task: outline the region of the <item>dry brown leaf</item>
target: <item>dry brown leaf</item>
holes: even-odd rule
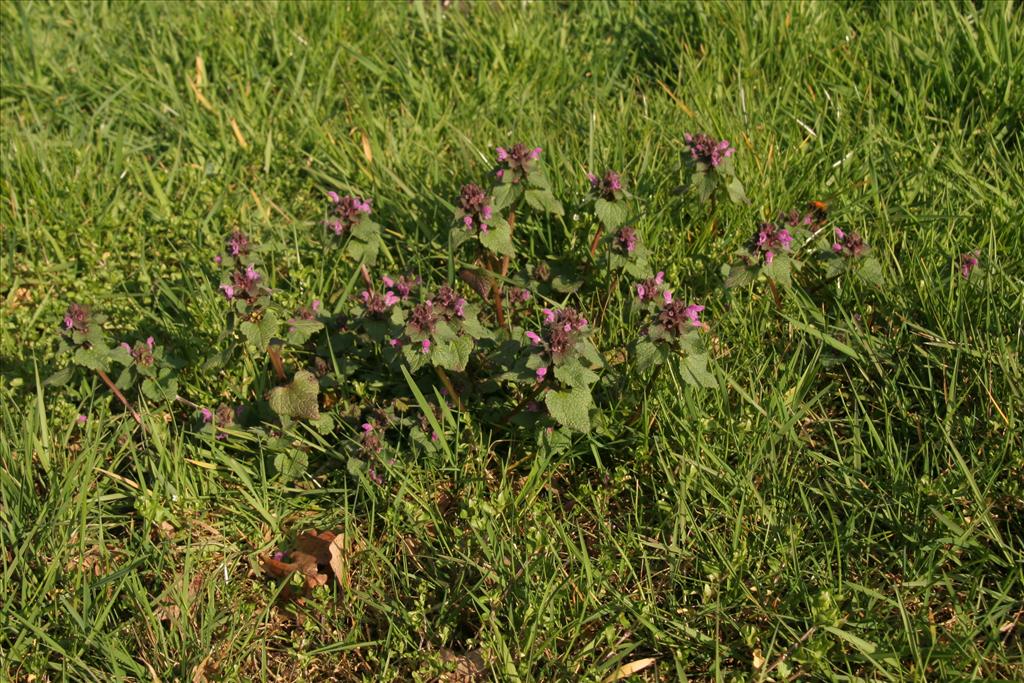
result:
[[[349,589],[351,584],[348,560],[349,550],[345,535],[338,535],[329,543],[329,555],[330,553],[329,565],[335,576],[337,582],[340,588]]]
[[[441,660],[446,663],[456,663],[455,670],[441,675],[438,680],[444,683],[472,683],[483,678],[486,674],[487,667],[480,650],[472,650],[463,655],[459,655],[447,648],[442,648],[440,652]]]
[[[371,146],[367,135],[365,131],[360,131],[361,137],[362,150],[364,157],[368,163],[373,163],[373,155]]]
[[[490,278],[468,268],[463,268],[458,271],[458,276],[483,298],[488,299],[492,286],[492,282]]]
[[[766,659],[762,656],[762,652],[760,648],[755,648],[752,653],[752,666],[754,670],[760,670],[764,665],[766,663]]]
[[[636,660],[623,665],[617,670],[605,678],[601,683],[610,683],[614,681],[618,681],[626,678],[652,665],[656,660],[656,658],[643,658],[645,659]]]

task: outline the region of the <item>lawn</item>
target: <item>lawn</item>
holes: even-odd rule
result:
[[[634,671],[634,680],[1024,680],[1024,17],[1020,3],[330,3],[0,2],[0,237],[0,681],[382,680],[609,681]],[[273,415],[276,369],[225,301],[225,239],[240,228],[259,246],[264,283],[288,310],[322,300],[319,316],[335,332],[363,289],[358,260],[325,226],[330,192],[369,198],[383,239],[370,275],[412,273],[432,288],[450,282],[491,327],[497,312],[456,274],[472,264],[448,237],[461,186],[490,179],[497,149],[520,141],[539,148],[561,215],[521,211],[509,277],[545,262],[576,267],[577,286],[534,288],[538,326],[541,301],[580,308],[600,357],[587,428],[561,428],[527,400],[554,392],[484,376],[484,359],[448,382],[377,343],[341,350],[317,341],[279,346],[288,377],[319,359],[318,420]],[[597,226],[587,173],[621,172],[635,229],[677,300],[702,304],[708,374],[693,387],[679,368],[638,369],[631,348],[639,333],[633,282],[587,254]],[[764,277],[726,289],[727,269],[764,221],[813,201],[829,203],[828,226],[864,236],[880,274],[818,278],[813,261],[788,288]],[[125,389],[137,421],[93,371],[73,364],[63,317],[72,302],[104,314],[111,343],[154,341],[180,367],[168,398]],[[703,202],[688,188],[686,132],[727,138],[749,202]],[[309,547],[329,553],[311,587],[272,564]],[[216,438],[202,410],[246,405],[249,417]],[[978,266],[964,278],[962,255],[976,252]],[[306,530],[337,532],[336,541],[311,539]],[[368,457],[369,434],[385,442]]]

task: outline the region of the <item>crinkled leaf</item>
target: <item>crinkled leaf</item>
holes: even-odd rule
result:
[[[308,457],[306,453],[297,449],[289,449],[276,454],[273,461],[274,468],[280,478],[285,481],[289,481],[299,478],[306,472],[308,464]]]
[[[595,202],[595,212],[598,218],[607,230],[612,230],[622,225],[625,221],[628,215],[628,210],[624,203],[609,201],[599,197]]]
[[[506,222],[502,221],[496,224],[491,226],[487,232],[480,232],[479,238],[482,245],[489,250],[497,254],[510,257],[515,255],[514,249],[511,238],[511,228]]]
[[[455,250],[465,242],[472,238],[473,233],[465,227],[461,220],[458,224],[451,228],[449,235],[449,241],[452,249]]]
[[[525,199],[528,204],[535,209],[548,213],[560,216],[564,214],[564,209],[560,201],[547,189],[531,189],[525,191]]]
[[[705,353],[697,355],[688,355],[680,361],[679,367],[681,376],[684,381],[694,386],[709,388],[714,388],[718,386],[716,379],[707,369],[708,357]]]
[[[587,389],[599,378],[596,373],[580,364],[578,360],[572,359],[560,365],[557,365],[554,369],[555,376],[558,381],[573,388]]]
[[[107,370],[109,366],[109,349],[98,347],[94,347],[89,349],[83,348],[77,349],[73,357],[75,363],[91,370]]]
[[[762,271],[767,277],[775,282],[779,285],[787,288],[792,285],[792,271],[794,267],[794,261],[786,255],[776,255],[770,264],[767,264],[762,267]]]
[[[592,404],[592,399],[590,391],[586,389],[575,388],[569,391],[548,391],[545,397],[545,403],[551,415],[560,425],[579,432],[589,432],[590,428],[589,410]]]
[[[726,190],[730,200],[734,203],[750,204],[750,202],[745,193],[744,187],[738,177],[732,176],[726,184]]]
[[[884,273],[880,262],[875,258],[870,256],[863,259],[856,271],[858,276],[869,284],[877,286],[884,284]]]
[[[276,313],[272,310],[266,310],[260,320],[256,322],[248,321],[241,323],[240,329],[245,337],[257,350],[262,351],[266,349],[270,344],[272,339],[277,335],[279,326],[279,319]]]
[[[291,344],[296,345],[302,345],[314,334],[323,328],[323,324],[316,320],[310,320],[298,319],[290,321],[287,337],[287,341]]]
[[[638,370],[642,372],[661,364],[665,361],[668,355],[668,350],[664,345],[656,344],[648,339],[644,338],[637,342],[634,350],[636,366]]]
[[[430,353],[431,362],[435,365],[451,371],[460,372],[464,371],[474,346],[472,338],[468,336],[462,336],[445,343],[435,343]]]
[[[550,191],[551,187],[550,182],[544,170],[535,162],[527,180],[530,186],[542,190]]]
[[[714,193],[717,186],[716,177],[714,173],[695,171],[691,178],[691,188],[695,191],[702,202],[708,201]]]
[[[731,288],[748,285],[755,279],[759,267],[752,267],[742,263],[736,263],[723,266],[723,272],[725,279],[725,288]]]
[[[73,367],[68,366],[52,374],[43,382],[44,386],[60,387],[65,385],[71,378],[74,372]]]
[[[495,211],[500,211],[510,206],[519,196],[522,191],[522,186],[519,184],[507,183],[503,183],[494,187],[492,194],[492,209]]]
[[[269,403],[272,410],[279,415],[299,419],[316,420],[319,416],[318,400],[319,388],[318,380],[311,372],[304,370],[297,371],[289,385],[274,388],[270,393]]]
[[[169,402],[175,398],[177,391],[177,381],[172,379],[164,384],[159,383],[152,378],[145,378],[141,385],[141,390],[144,396],[150,400],[156,402]]]

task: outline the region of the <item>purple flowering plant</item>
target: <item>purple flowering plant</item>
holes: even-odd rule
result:
[[[683,163],[689,174],[689,188],[696,193],[701,202],[715,202],[723,194],[734,203],[749,203],[743,185],[735,173],[734,164],[735,149],[728,140],[715,138],[705,133],[685,133],[684,144]]]
[[[343,240],[343,253],[354,261],[370,266],[374,265],[381,245],[381,226],[370,218],[373,212],[372,199],[351,195],[341,195],[333,190],[327,193],[328,202],[327,215],[323,222],[328,231],[333,237],[333,241]]]
[[[709,355],[703,340],[703,334],[710,327],[702,319],[703,305],[688,303],[676,296],[666,283],[663,272],[659,272],[655,276],[635,285],[634,311],[638,313],[641,321],[639,325],[640,335],[631,346],[630,353],[637,370],[643,372],[652,368],[659,368],[670,361],[674,361],[674,367],[680,379],[690,385],[701,387],[717,387],[717,382],[708,370]]]

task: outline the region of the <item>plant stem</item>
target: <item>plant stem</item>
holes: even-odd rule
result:
[[[274,370],[276,376],[278,380],[284,380],[286,375],[282,360],[279,351],[272,345],[268,345],[267,352]]]
[[[604,230],[603,224],[599,224],[598,228],[594,236],[590,245],[589,252],[592,260],[595,256],[597,247],[600,239],[603,234]]]
[[[181,403],[196,410],[201,409],[201,406],[179,395],[176,395],[175,398],[176,401]]]
[[[142,424],[141,416],[131,405],[124,395],[116,386],[102,369],[97,369],[96,371],[102,380],[131,414],[136,423]]]
[[[368,269],[365,263],[360,263],[360,274],[364,283],[368,287],[366,288],[372,289],[373,283]]]
[[[782,305],[781,298],[774,280],[768,279],[770,290],[773,296],[776,309],[780,312],[782,311]]]
[[[437,374],[449,394],[455,402],[457,409],[461,412],[463,409],[460,396],[454,387],[450,379],[444,369],[439,366],[434,366]]]

